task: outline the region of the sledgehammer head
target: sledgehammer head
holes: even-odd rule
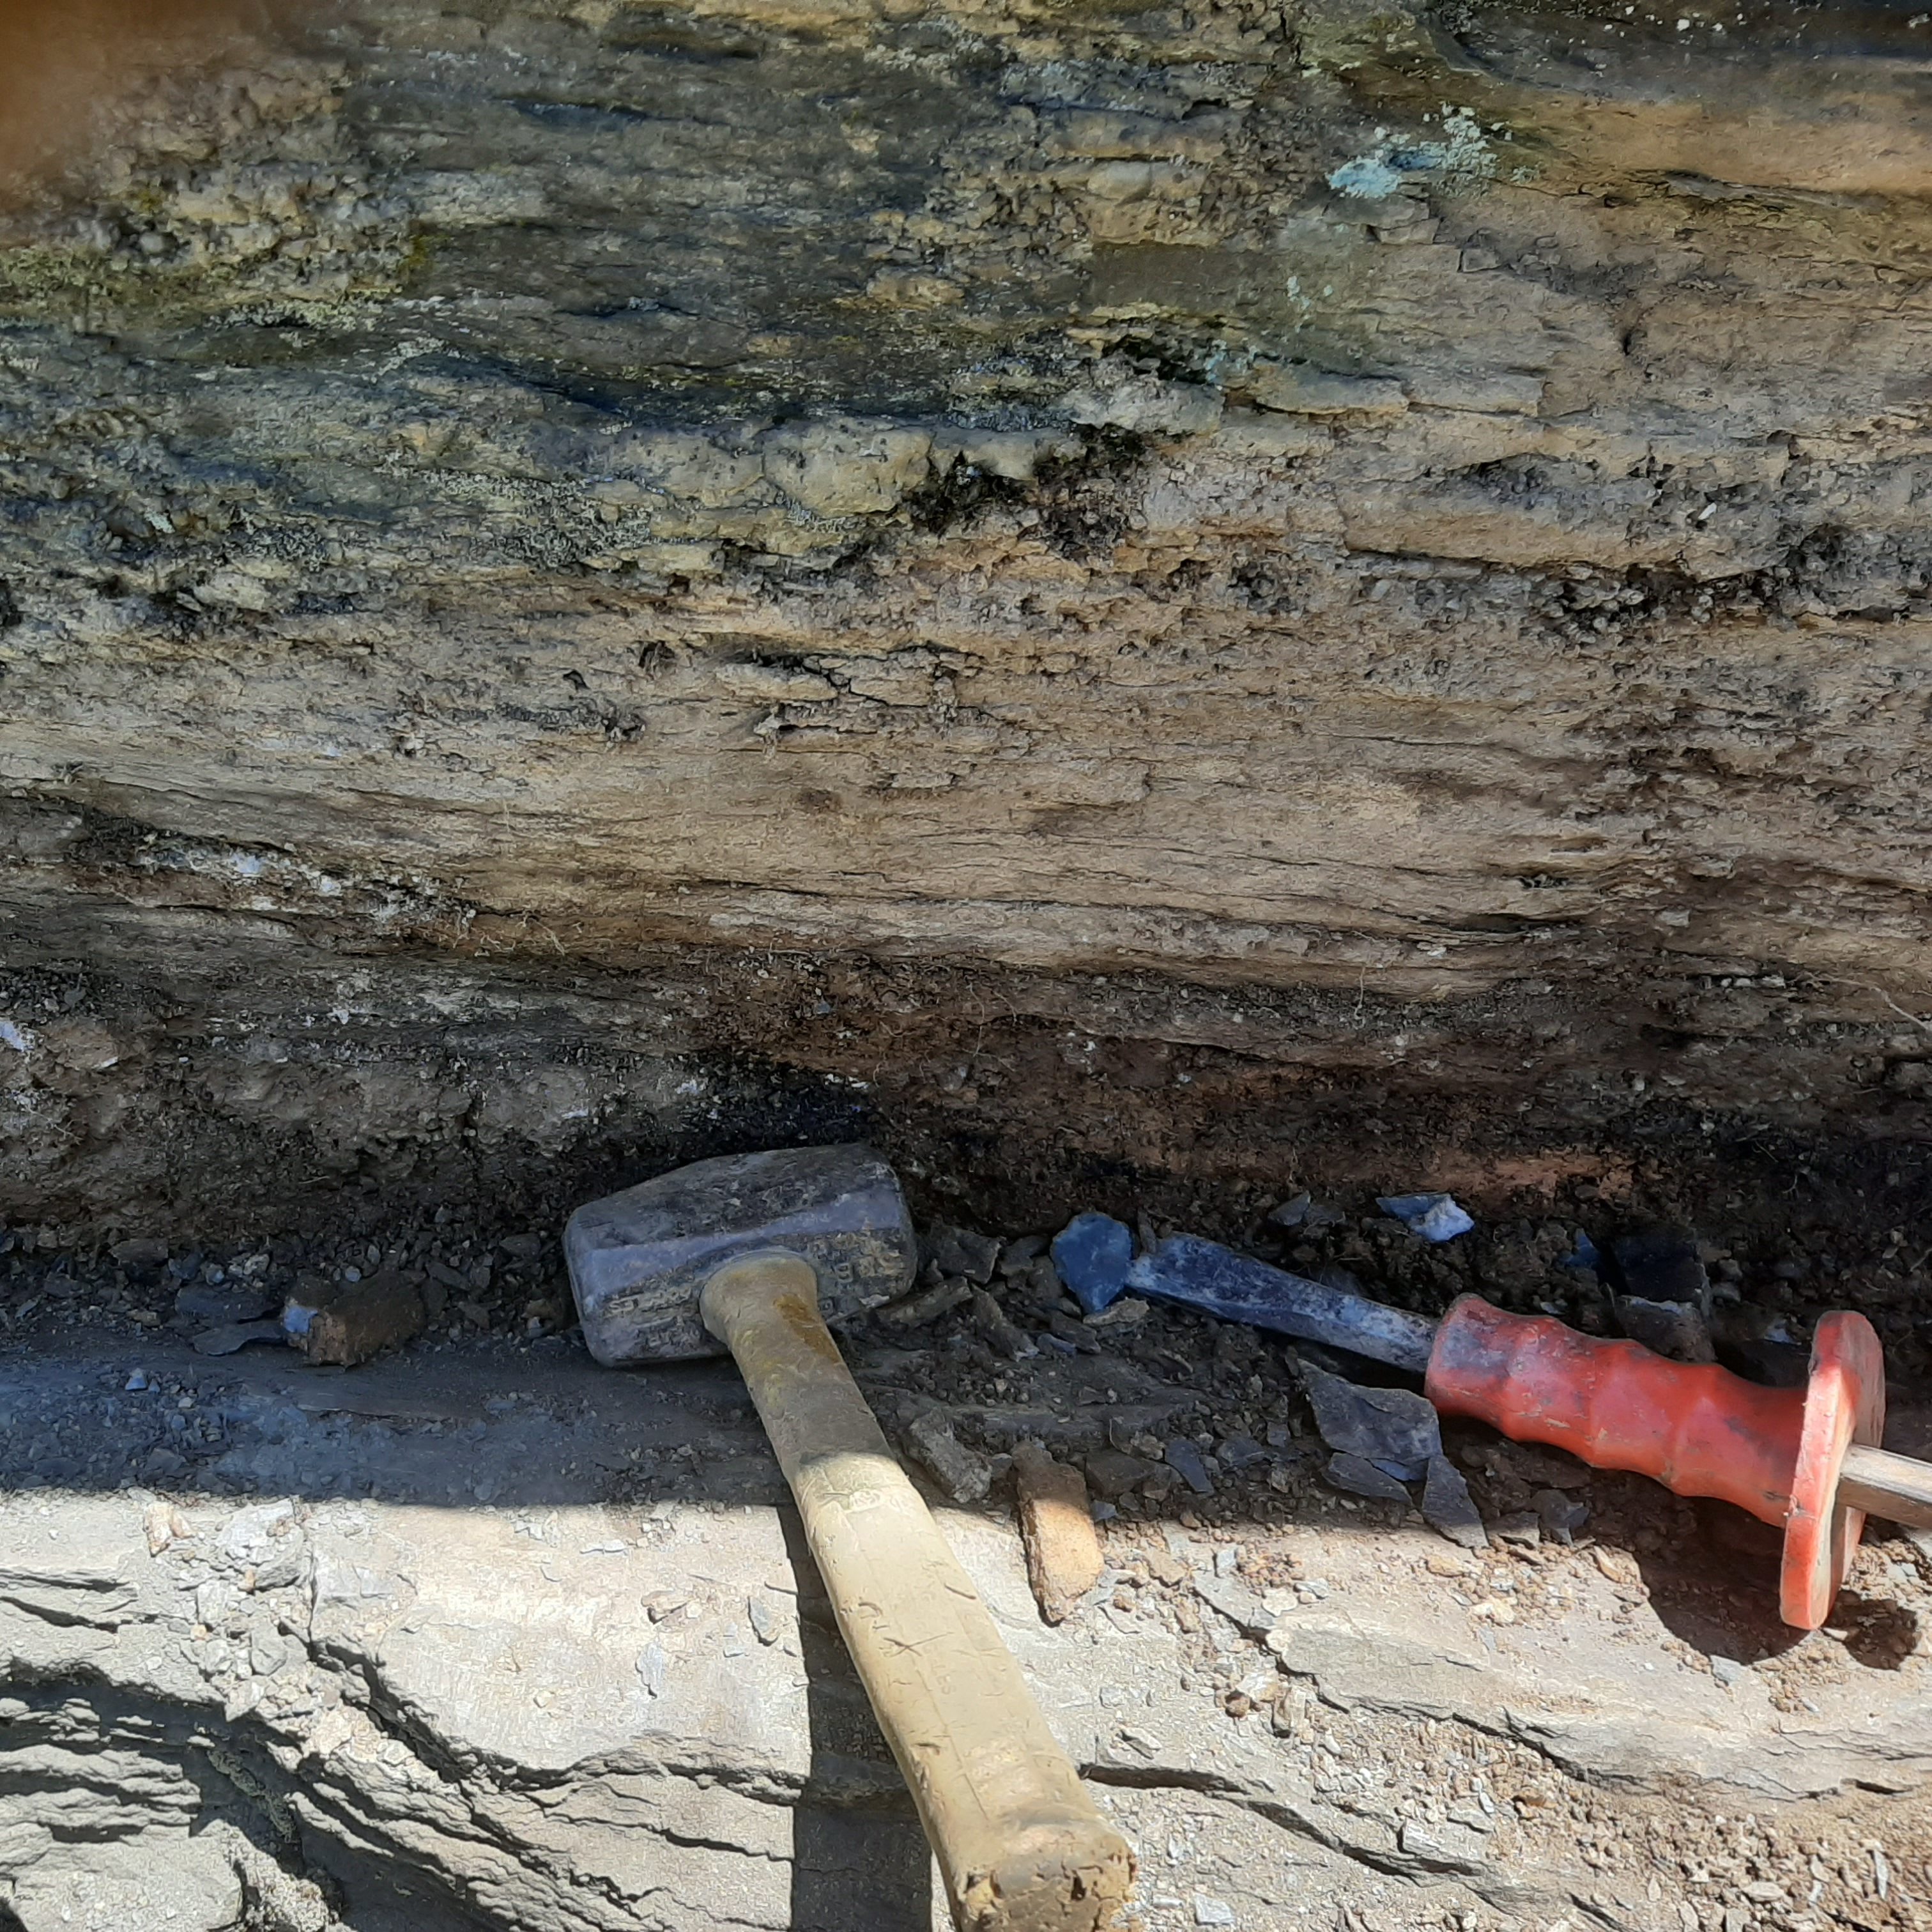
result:
[[[891,1168],[868,1148],[850,1145],[778,1149],[692,1163],[579,1208],[566,1228],[565,1252],[586,1342],[596,1360],[611,1366],[723,1354],[701,1322],[698,1298],[712,1274],[734,1256],[760,1250],[784,1249],[808,1260],[817,1273],[821,1312],[831,1324],[904,1293],[914,1278],[918,1250],[908,1212]]]

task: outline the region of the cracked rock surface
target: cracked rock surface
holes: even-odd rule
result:
[[[0,1898],[26,1931],[230,1932],[688,1930],[730,1924],[925,1932],[937,1910],[916,1823],[839,1645],[740,1386],[716,1365],[620,1376],[556,1349],[513,1358],[477,1348],[331,1375],[250,1354],[214,1367],[176,1342],[140,1345],[157,1400],[178,1384],[232,1414],[234,1446],[190,1488],[91,1494],[40,1486],[16,1446],[0,1480]],[[1414,1523],[1330,1498],[1295,1519],[1190,1527],[1186,1516],[1106,1524],[1106,1572],[1064,1624],[1041,1622],[1006,1508],[940,1516],[1076,1762],[1139,1849],[1147,1924],[1471,1926],[1572,1921],[1614,1928],[1918,1924],[1932,1896],[1924,1852],[1932,1776],[1932,1656],[1817,1636],[1718,1670],[1664,1570],[1609,1546],[1462,1553]],[[9,1408],[118,1428],[133,1352],[54,1342],[11,1353],[0,1370]],[[1856,1582],[1908,1620],[1932,1606],[1927,1558],[1898,1541],[1874,1546]]]

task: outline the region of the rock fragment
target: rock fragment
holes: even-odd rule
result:
[[[217,1325],[250,1323],[268,1314],[273,1305],[273,1296],[266,1289],[251,1284],[233,1282],[214,1286],[197,1281],[183,1285],[175,1297],[176,1312],[184,1318]]]
[[[1024,1359],[1038,1352],[1026,1334],[1010,1320],[998,1299],[986,1289],[973,1290],[970,1300],[974,1322],[990,1346],[998,1352],[1014,1360]]]
[[[1531,1499],[1544,1532],[1558,1543],[1571,1544],[1576,1532],[1584,1526],[1591,1515],[1591,1505],[1556,1488],[1537,1490]]]
[[[663,1695],[668,1672],[668,1654],[663,1645],[654,1637],[644,1646],[636,1660],[635,1668],[646,1696],[654,1700]]]
[[[909,1450],[951,1500],[964,1505],[983,1502],[991,1489],[992,1471],[988,1459],[960,1442],[944,1414],[937,1408],[922,1409],[905,1424],[904,1432]]]
[[[191,1346],[202,1355],[217,1357],[232,1354],[253,1342],[285,1344],[289,1338],[280,1322],[272,1320],[228,1322],[202,1330],[191,1337]]]
[[[1088,1316],[1098,1314],[1116,1300],[1124,1292],[1132,1258],[1133,1237],[1125,1225],[1101,1213],[1086,1213],[1076,1216],[1053,1240],[1051,1258],[1062,1283]]]
[[[1621,1238],[1612,1244],[1611,1252],[1622,1291],[1614,1300],[1618,1320],[1625,1334],[1657,1354],[1688,1363],[1710,1363],[1718,1358],[1708,1326],[1712,1303],[1712,1286],[1694,1239],[1680,1230],[1655,1229]]]
[[[1186,1438],[1177,1437],[1167,1442],[1163,1451],[1166,1463],[1178,1474],[1196,1495],[1205,1496],[1213,1493],[1214,1484],[1198,1450]]]
[[[1318,1430],[1331,1449],[1373,1464],[1400,1481],[1420,1479],[1442,1450],[1439,1418],[1433,1406],[1421,1394],[1402,1389],[1362,1387],[1310,1365],[1304,1365],[1302,1379]]]
[[[1264,1218],[1268,1224],[1285,1230],[1297,1228],[1302,1226],[1312,1204],[1312,1196],[1307,1190],[1304,1190],[1277,1204]]]
[[[1406,1822],[1399,1830],[1400,1850],[1429,1868],[1444,1870],[1469,1870],[1481,1864],[1488,1853],[1484,1838],[1468,1826],[1446,1820],[1442,1822],[1425,1824],[1413,1820]]]
[[[764,1592],[754,1591],[747,1598],[747,1617],[754,1635],[761,1646],[770,1646],[776,1642],[783,1630],[776,1608]]]
[[[1592,1558],[1600,1573],[1608,1580],[1622,1586],[1635,1586],[1641,1582],[1641,1570],[1635,1555],[1628,1550],[1599,1543],[1592,1548]]]
[[[1078,1471],[1055,1460],[1036,1442],[1022,1442],[1013,1451],[1013,1468],[1029,1576],[1043,1619],[1052,1624],[1062,1622],[1100,1578],[1103,1566],[1102,1551],[1089,1510],[1085,1481]]]
[[[1407,1504],[1411,1498],[1403,1484],[1360,1456],[1339,1452],[1330,1456],[1323,1473],[1334,1486],[1365,1497]]]
[[[1139,1486],[1154,1471],[1154,1465],[1141,1458],[1113,1448],[1103,1448],[1090,1454],[1085,1459],[1085,1468],[1090,1488],[1102,1498],[1113,1502]]]
[[[1711,1294],[1709,1276],[1700,1257],[1696,1243],[1689,1234],[1677,1230],[1654,1229],[1621,1238],[1612,1244],[1611,1252],[1625,1294],[1652,1301],[1688,1304],[1707,1312]]]
[[[149,1504],[144,1514],[143,1526],[146,1541],[151,1556],[158,1556],[174,1541],[187,1538],[192,1532],[181,1511],[172,1504],[158,1500]]]
[[[1656,1354],[1686,1364],[1708,1364],[1717,1360],[1716,1350],[1704,1316],[1694,1304],[1627,1296],[1618,1297],[1615,1304],[1619,1324],[1626,1336]]]
[[[1430,1459],[1421,1506],[1425,1520],[1445,1537],[1465,1547],[1473,1549],[1487,1547],[1488,1536],[1463,1476],[1447,1459],[1439,1454]]]
[[[352,1366],[413,1337],[425,1325],[426,1312],[418,1292],[392,1271],[386,1271],[342,1291],[318,1307],[292,1299],[284,1310],[283,1324],[293,1343],[316,1365]]]
[[[1442,1244],[1471,1231],[1475,1225],[1472,1217],[1448,1194],[1442,1192],[1419,1192],[1408,1195],[1378,1198],[1377,1204],[1420,1238],[1433,1244]]]
[[[973,1291],[970,1283],[962,1276],[950,1276],[877,1311],[879,1319],[895,1328],[910,1328],[923,1326],[971,1299]]]
[[[928,1231],[924,1246],[927,1262],[942,1276],[961,1276],[975,1284],[983,1285],[991,1280],[1001,1250],[998,1238],[956,1226],[938,1224]]]
[[[1196,1595],[1234,1624],[1246,1636],[1265,1638],[1278,1620],[1250,1587],[1234,1577],[1196,1575],[1192,1580]]]

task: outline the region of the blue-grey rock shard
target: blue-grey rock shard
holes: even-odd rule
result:
[[[1425,1520],[1442,1534],[1468,1549],[1486,1548],[1490,1540],[1463,1474],[1444,1457],[1438,1456],[1431,1460],[1427,1473],[1421,1507]]]
[[[1276,1268],[1197,1236],[1172,1235],[1132,1262],[1124,1285],[1136,1292],[1269,1330],[1354,1352],[1420,1374],[1426,1368],[1435,1328],[1426,1318]]]
[[[1212,1494],[1214,1485],[1199,1451],[1184,1438],[1175,1438],[1166,1443],[1164,1454],[1166,1464],[1180,1474],[1190,1490],[1200,1496]]]
[[[1310,1366],[1304,1367],[1304,1384],[1318,1430],[1330,1449],[1367,1462],[1397,1481],[1420,1480],[1442,1448],[1439,1419],[1433,1406],[1423,1395],[1406,1390],[1362,1387]]]
[[[1356,1455],[1340,1452],[1331,1456],[1323,1472],[1333,1486],[1373,1498],[1408,1504],[1412,1498],[1404,1484],[1374,1464]]]
[[[1409,1195],[1378,1198],[1377,1204],[1419,1238],[1433,1244],[1441,1244],[1472,1230],[1475,1224],[1472,1218],[1450,1195],[1442,1192],[1420,1192]]]
[[[1052,1262],[1063,1284],[1087,1314],[1099,1313],[1125,1292],[1133,1248],[1133,1236],[1126,1226],[1103,1214],[1088,1211],[1076,1216],[1053,1239],[1051,1251]]]

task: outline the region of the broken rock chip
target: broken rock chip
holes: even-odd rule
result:
[[[1442,1192],[1421,1192],[1378,1198],[1378,1205],[1401,1222],[1412,1233],[1432,1244],[1442,1244],[1471,1231],[1475,1225],[1473,1219],[1449,1194]]]
[[[1030,1580],[1044,1621],[1057,1624],[1064,1619],[1099,1580],[1104,1566],[1102,1552],[1090,1512],[1085,1481],[1078,1470],[1058,1462],[1036,1442],[1022,1442],[1013,1451],[1013,1469]]]
[[[1718,1360],[1715,1347],[1704,1316],[1694,1303],[1656,1300],[1628,1294],[1617,1298],[1615,1304],[1619,1323],[1625,1335],[1656,1354],[1686,1364],[1710,1364]]]
[[[962,1276],[974,1284],[983,1285],[992,1279],[1001,1245],[997,1238],[958,1226],[940,1223],[929,1230],[924,1247],[928,1262],[942,1276]]]
[[[997,1298],[984,1288],[973,1290],[970,1297],[974,1324],[994,1350],[1012,1360],[1028,1359],[1039,1352],[1025,1333],[1010,1321]]]
[[[1573,1542],[1575,1533],[1586,1525],[1591,1514],[1591,1505],[1556,1488],[1537,1490],[1531,1499],[1544,1532],[1564,1545]]]
[[[1120,1450],[1105,1448],[1089,1454],[1084,1460],[1088,1480],[1093,1491],[1106,1501],[1116,1502],[1140,1486],[1154,1473],[1154,1464]]]
[[[232,1283],[219,1286],[196,1282],[184,1285],[176,1294],[176,1311],[181,1316],[212,1324],[238,1324],[255,1322],[270,1313],[274,1298],[266,1289],[254,1286]]]
[[[1468,1825],[1446,1820],[1439,1822],[1405,1822],[1400,1828],[1398,1841],[1400,1851],[1430,1870],[1467,1872],[1480,1868],[1488,1856],[1485,1838]]]
[[[304,1351],[312,1365],[352,1366],[413,1337],[426,1324],[426,1312],[418,1292],[392,1271],[385,1271],[348,1288],[317,1307],[292,1299],[285,1309],[282,1324],[293,1344]]]
[[[1323,1472],[1331,1485],[1355,1494],[1375,1498],[1408,1504],[1411,1500],[1407,1488],[1400,1482],[1360,1456],[1339,1452],[1330,1457]]]
[[[1198,1448],[1184,1437],[1175,1437],[1166,1444],[1163,1454],[1167,1465],[1178,1474],[1196,1495],[1207,1496],[1214,1492],[1213,1479]]]
[[[934,1286],[922,1289],[877,1311],[878,1318],[892,1326],[906,1328],[922,1326],[972,1298],[972,1286],[963,1276],[946,1277]]]
[[[1331,1449],[1374,1464],[1386,1474],[1402,1480],[1418,1480],[1442,1450],[1439,1418],[1432,1404],[1419,1394],[1406,1390],[1360,1386],[1305,1364],[1303,1382],[1322,1436]]]
[[[965,1505],[983,1502],[991,1488],[992,1470],[988,1459],[960,1442],[944,1414],[936,1409],[926,1409],[912,1417],[904,1426],[904,1436],[911,1454],[951,1500]]]
[[[1261,1598],[1236,1578],[1210,1575],[1193,1576],[1192,1582],[1195,1594],[1249,1636],[1265,1637],[1278,1621],[1275,1613],[1266,1607]]]
[[[1105,1214],[1088,1212],[1076,1216],[1053,1240],[1051,1259],[1061,1282],[1088,1315],[1098,1314],[1117,1300],[1124,1291],[1133,1251],[1133,1235],[1124,1224]]]
[[[1426,1520],[1445,1537],[1468,1549],[1486,1548],[1489,1538],[1464,1477],[1446,1458],[1438,1454],[1429,1461],[1421,1508]]]
[[[220,1356],[234,1353],[251,1342],[284,1343],[290,1339],[280,1322],[273,1320],[227,1322],[201,1330],[192,1337],[192,1346],[198,1353],[209,1356]]]

